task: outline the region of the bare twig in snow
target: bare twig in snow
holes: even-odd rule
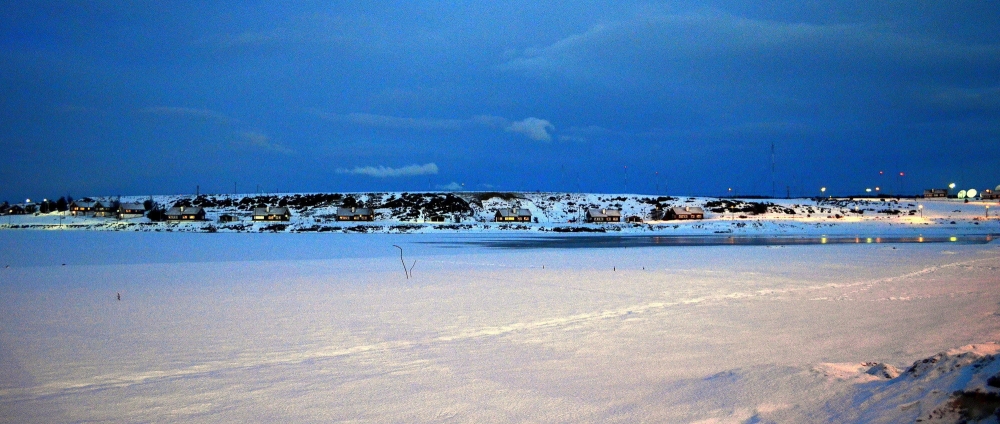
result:
[[[405,275],[408,280],[411,277],[412,269],[415,265],[416,261],[415,259],[413,263],[407,270],[407,267],[403,258],[403,251],[401,247],[397,245],[392,245],[395,247],[399,249],[400,251],[400,258],[402,266],[403,266]]]

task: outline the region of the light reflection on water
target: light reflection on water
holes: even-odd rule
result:
[[[475,246],[500,249],[588,248],[666,247],[681,246],[767,246],[800,245],[869,244],[940,243],[971,244],[986,244],[1000,236],[996,234],[980,234],[978,235],[932,236],[835,236],[753,236],[570,236],[543,236],[515,238],[478,239],[472,240],[437,242],[427,242],[444,247]]]

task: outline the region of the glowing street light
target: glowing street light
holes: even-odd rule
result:
[[[956,185],[955,183],[950,183],[948,187],[950,188],[948,189],[954,189]]]
[[[922,219],[922,213],[923,205],[918,205],[918,209],[921,217]]]

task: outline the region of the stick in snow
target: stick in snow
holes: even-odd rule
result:
[[[392,245],[395,247],[399,249],[400,251],[400,257],[406,278],[409,279],[411,275],[412,269],[415,265],[416,260],[415,259],[413,263],[408,270],[406,266],[403,257],[403,251],[401,247],[397,245]]]

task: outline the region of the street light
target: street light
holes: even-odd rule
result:
[[[918,205],[918,209],[920,213],[921,219],[922,217],[922,213],[923,205]]]

